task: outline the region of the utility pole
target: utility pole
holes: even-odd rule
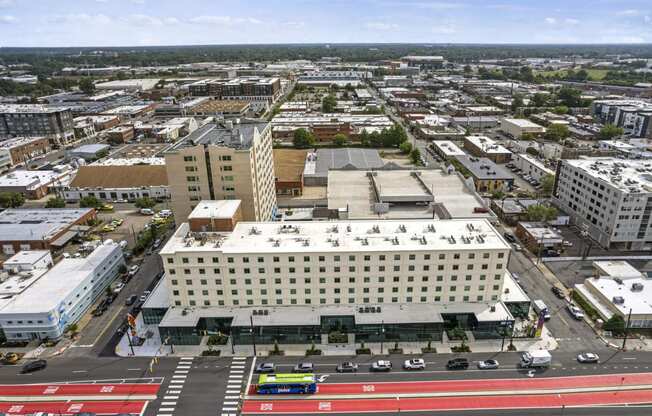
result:
[[[624,338],[623,340],[622,351],[625,351],[626,349],[626,343],[628,335],[628,331],[630,324],[631,320],[632,308],[630,308],[628,316],[624,330]]]
[[[380,350],[381,356],[383,353],[384,335],[385,331],[384,326],[384,319],[381,324],[381,352]]]
[[[253,321],[253,315],[250,315],[250,323],[251,327],[250,327],[252,339],[253,348],[254,356],[257,356],[255,338],[255,333]]]

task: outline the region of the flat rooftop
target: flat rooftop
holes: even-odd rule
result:
[[[274,172],[277,180],[283,182],[292,181],[301,182],[302,180],[304,170],[306,161],[307,150],[293,149],[273,149],[274,167]]]
[[[551,227],[544,223],[538,222],[520,222],[519,225],[525,229],[532,237],[544,244],[547,243],[559,242],[560,244],[563,240],[563,236],[559,233],[553,230]]]
[[[304,177],[327,177],[330,170],[345,169],[377,169],[383,167],[384,163],[380,157],[378,150],[374,149],[354,148],[344,148],[342,149],[319,149],[315,152],[311,152],[307,156],[303,173]]]
[[[456,175],[449,175],[438,169],[420,169],[418,178],[411,174],[412,170],[378,170],[374,171],[356,170],[352,171],[342,170],[329,171],[327,195],[329,209],[348,208],[350,219],[383,218],[387,219],[412,218],[433,218],[433,207],[426,202],[432,201],[429,194],[434,195],[436,217],[441,219],[458,218],[491,218],[491,213],[474,213],[474,208],[483,206],[483,202],[477,194],[467,188],[463,181]],[[384,193],[383,188],[387,188],[395,197],[412,196],[401,203],[390,203],[388,211],[380,214],[375,210],[375,203],[379,202],[370,175],[376,172],[378,181],[381,185],[381,195],[390,196]],[[392,202],[401,202],[399,197]],[[418,201],[415,196],[424,198]]]
[[[268,125],[268,122],[246,120],[248,121],[231,125],[226,122],[221,124],[213,123],[206,124],[178,141],[177,143],[168,150],[176,150],[185,147],[189,147],[199,145],[209,145],[229,147],[239,149],[248,149],[251,145],[257,131],[259,135]]]
[[[38,104],[0,104],[0,113],[23,113],[27,114],[46,113],[53,113],[62,111],[69,110],[69,107],[61,106],[54,106]]]
[[[241,200],[201,200],[188,216],[188,219],[204,218],[225,219],[229,219],[234,216],[241,204]]]
[[[519,152],[518,157],[524,160],[531,165],[536,167],[540,170],[546,173],[554,176],[555,175],[555,171],[551,169],[544,165],[544,163],[533,156],[526,153],[520,153]]]
[[[622,316],[628,316],[630,309],[633,315],[652,315],[652,280],[645,278],[633,278],[618,280],[616,278],[602,277],[597,278],[589,278],[585,280],[584,285],[592,287],[600,293],[605,298],[609,300],[611,306],[617,309]],[[614,302],[615,298],[621,298],[623,302]]]
[[[568,160],[564,160],[563,163],[585,172],[585,173],[594,178],[601,180],[626,193],[631,193],[652,192],[652,161],[646,160],[634,160],[611,158],[586,158],[588,159]]]
[[[57,208],[53,209],[8,209],[0,213],[0,239],[7,241],[35,241],[48,240],[58,234],[63,230],[71,226],[93,210],[92,208]]]
[[[0,143],[0,148],[7,149],[11,149],[17,147],[28,145],[35,142],[43,140],[48,138],[42,137],[16,137],[11,139],[2,140]]]
[[[465,139],[486,154],[511,154],[512,152],[492,139],[486,136],[466,136]]]
[[[643,273],[635,268],[628,261],[621,261],[612,260],[608,261],[593,261],[593,267],[597,276],[605,276],[622,278],[636,278],[643,277]]]
[[[502,122],[510,123],[517,126],[517,127],[524,128],[533,128],[544,129],[544,127],[537,124],[527,119],[504,118],[503,118]]]
[[[446,156],[451,157],[460,155],[461,156],[468,155],[462,149],[457,146],[454,142],[446,140],[435,140],[432,145]]]
[[[487,158],[480,158],[469,156],[456,156],[456,159],[468,170],[469,170],[474,177],[480,180],[514,180],[514,175],[512,174],[502,166],[496,164]]]
[[[206,238],[202,239],[191,233],[187,223],[182,224],[162,250],[163,254],[188,251],[193,252],[199,251],[218,252],[230,254],[265,253],[354,252],[481,250],[509,250],[510,247],[487,219],[470,219],[468,220],[365,220],[291,223],[273,222],[239,222],[231,233],[204,233]]]
[[[62,185],[66,184],[67,180],[63,181],[63,177],[68,175],[71,171],[65,171],[63,172],[51,170],[28,170],[18,169],[4,175],[0,176],[0,187],[16,187],[25,188],[28,190],[35,189],[41,186],[47,186],[56,181]]]

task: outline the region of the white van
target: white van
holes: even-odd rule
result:
[[[538,316],[543,312],[544,320],[548,321],[551,317],[549,310],[545,303],[540,299],[538,299],[533,301],[533,308],[535,312],[536,312]]]
[[[155,212],[152,209],[148,208],[143,208],[139,210],[142,215],[154,215]]]
[[[164,209],[158,212],[158,216],[163,218],[167,218],[171,216],[172,216],[172,211],[168,209]]]

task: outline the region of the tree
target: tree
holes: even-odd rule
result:
[[[612,124],[605,124],[600,130],[599,134],[599,138],[603,140],[610,140],[616,137],[620,136],[624,133],[623,129]]]
[[[515,94],[512,98],[511,108],[512,112],[516,112],[519,108],[524,106],[523,97],[519,94]]]
[[[466,340],[468,339],[466,332],[464,329],[458,326],[449,331],[449,334],[451,338],[460,340],[462,349],[464,348]]]
[[[558,94],[558,98],[562,104],[571,107],[576,107],[580,105],[581,90],[574,88],[565,86],[560,89]]]
[[[520,139],[526,141],[533,140],[534,138],[533,134],[528,132],[524,132],[523,134],[522,132]]]
[[[80,207],[83,208],[98,208],[102,206],[102,203],[94,196],[89,195],[89,196],[82,197],[79,202]]]
[[[625,333],[625,321],[623,317],[619,315],[614,314],[603,326],[603,330],[610,331],[615,335],[621,335]]]
[[[337,104],[337,100],[333,94],[330,94],[323,98],[322,103],[322,112],[327,113],[333,113]]]
[[[531,104],[536,107],[542,107],[546,106],[547,103],[549,98],[547,94],[537,93],[532,97],[531,102]]]
[[[553,112],[556,114],[562,115],[564,114],[568,114],[569,110],[569,109],[567,106],[561,105],[553,108]]]
[[[301,128],[294,132],[293,137],[293,143],[296,148],[307,148],[315,144],[315,138],[313,134],[305,129]]]
[[[542,192],[547,196],[551,195],[554,185],[555,179],[554,175],[548,174],[542,178],[541,183],[542,188]]]
[[[4,192],[0,194],[0,207],[5,208],[17,208],[23,205],[25,201],[25,197],[22,193],[12,192]]]
[[[142,197],[144,198],[137,198],[134,204],[137,208],[143,209],[144,208],[152,208],[156,205],[156,201],[149,197]]]
[[[399,147],[400,151],[404,154],[410,154],[413,148],[412,144],[410,142],[406,141],[402,143],[401,143]]]
[[[65,208],[66,204],[64,199],[62,198],[57,196],[57,197],[50,198],[46,203],[45,208]]]
[[[411,162],[416,165],[420,165],[421,163],[421,154],[419,149],[417,148],[413,148],[409,155],[409,157]]]
[[[94,83],[92,79],[87,77],[82,77],[79,82],[79,86],[80,90],[86,94],[90,95],[91,94],[95,91],[95,87]]]
[[[562,124],[552,124],[548,126],[546,132],[544,136],[546,139],[554,141],[559,142],[567,138],[570,134],[569,130],[567,125]]]
[[[348,141],[348,140],[347,136],[341,133],[337,133],[333,138],[333,142],[336,146],[341,147],[345,145]]]
[[[543,222],[550,221],[556,218],[559,213],[555,207],[543,205],[539,204],[540,205],[530,205],[527,209],[527,215],[529,221],[539,222]]]

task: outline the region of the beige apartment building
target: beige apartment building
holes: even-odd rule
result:
[[[184,222],[201,200],[242,200],[242,217],[247,221],[264,221],[271,220],[275,214],[276,204],[275,181],[272,150],[271,127],[267,122],[245,120],[241,122],[237,120],[218,123],[210,123],[198,129],[175,144],[165,155],[169,187],[171,196],[171,204],[177,223]]]

